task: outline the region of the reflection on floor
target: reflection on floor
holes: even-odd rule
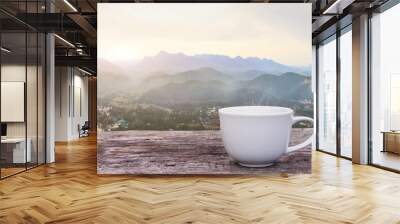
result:
[[[350,158],[352,157],[352,148],[350,147],[341,147],[341,155],[345,157]]]
[[[5,163],[1,164],[1,178],[4,178],[21,172],[27,170],[25,169],[29,169],[33,167],[35,167],[38,165],[35,163],[27,163],[26,165],[24,164],[3,164]]]
[[[21,168],[17,167],[19,168],[1,168],[1,177],[3,178],[17,173],[21,172],[25,170],[25,167]]]
[[[394,153],[388,152],[382,152],[377,150],[375,151],[374,151],[372,159],[373,159],[373,164],[379,165],[385,167],[392,168],[390,169],[400,170],[400,155]]]

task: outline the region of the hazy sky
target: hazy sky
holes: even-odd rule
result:
[[[231,56],[254,57],[269,58],[284,64],[297,65],[311,65],[311,4],[270,4],[266,3],[200,4],[176,4],[164,3],[160,4],[146,3],[138,4],[104,3],[98,5],[98,54],[100,58],[114,61],[139,59],[145,56],[152,56],[161,51],[173,53],[181,52],[189,55],[200,54],[219,54]]]

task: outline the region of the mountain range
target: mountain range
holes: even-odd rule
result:
[[[293,72],[305,75],[310,75],[310,67],[301,67],[285,65],[266,58],[250,57],[245,58],[239,56],[235,57],[231,57],[223,55],[203,54],[199,54],[191,56],[181,53],[170,53],[162,51],[157,54],[149,57],[145,57],[133,64],[132,70],[139,73],[149,73],[160,72],[160,71],[173,74],[190,70],[193,70],[206,67],[210,67],[222,72],[238,76],[243,75],[247,72],[252,70],[264,73],[274,74],[278,75],[287,72]]]
[[[129,89],[137,89],[141,92],[153,86],[159,86],[165,83],[168,76],[174,77],[170,79],[178,79],[183,76],[190,76],[192,80],[194,76],[203,76],[196,79],[203,79],[216,72],[221,74],[217,78],[244,80],[251,80],[265,74],[274,75],[279,75],[290,72],[306,76],[310,76],[310,68],[306,66],[302,67],[292,66],[281,64],[269,59],[253,57],[244,58],[239,56],[237,57],[231,57],[222,55],[200,54],[191,56],[181,53],[170,53],[162,51],[155,55],[142,58],[141,60],[133,61],[129,63],[125,62],[121,65],[103,59],[99,59],[99,72],[102,78],[99,81],[100,94],[109,93]],[[110,83],[118,83],[118,85],[110,85]]]
[[[184,104],[220,103],[234,105],[287,105],[294,102],[312,101],[312,94],[310,86],[311,81],[309,77],[295,73],[285,73],[281,75],[262,74],[253,79],[247,80],[236,79],[231,76],[211,68],[200,68],[202,69],[188,71],[172,75],[151,76],[146,80],[142,86],[146,86],[140,98],[140,102],[170,107],[169,106]]]
[[[186,68],[175,70],[173,66],[162,67],[166,70],[154,69],[150,72],[144,73],[132,70],[138,68],[138,63],[130,69],[126,67],[121,67],[105,63],[99,66],[100,76],[98,80],[98,88],[99,104],[102,109],[99,113],[101,127],[105,129],[126,130],[214,130],[219,128],[218,108],[231,106],[252,105],[272,105],[292,108],[298,115],[312,116],[313,111],[311,85],[311,77],[303,74],[294,72],[270,73],[256,69],[229,71],[216,69],[217,65],[196,68],[201,64],[188,63],[182,66]],[[142,70],[151,63],[141,61]]]

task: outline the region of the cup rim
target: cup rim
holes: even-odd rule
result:
[[[218,109],[219,115],[225,115],[243,117],[256,117],[277,116],[282,116],[291,115],[295,112],[290,108],[274,106],[235,106],[231,107],[227,107]],[[260,110],[256,112],[243,112],[237,111],[241,109],[253,109]],[[268,112],[264,109],[276,110]]]

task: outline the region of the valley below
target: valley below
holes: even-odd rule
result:
[[[234,76],[223,73],[212,68],[203,68],[170,75],[152,75],[133,87],[112,91],[108,94],[102,94],[99,98],[98,119],[101,130],[113,130],[117,131],[126,130],[219,130],[218,109],[225,107],[236,106],[263,105],[288,107],[293,109],[296,115],[313,116],[313,104],[310,77],[291,72],[279,75],[261,74],[252,79],[240,79]],[[310,124],[297,124],[301,127],[308,127]],[[135,82],[132,80],[124,80],[128,82]],[[112,85],[119,85],[117,82]]]

